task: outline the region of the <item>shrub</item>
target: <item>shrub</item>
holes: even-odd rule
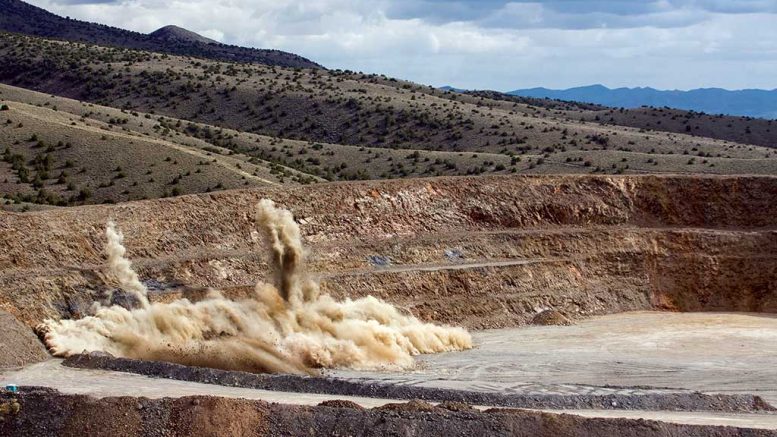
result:
[[[78,194],[77,199],[83,201],[88,199],[92,197],[92,191],[87,188],[85,188],[80,190]]]
[[[6,111],[10,110],[9,106],[6,104],[2,104],[4,105],[0,105],[0,111]]]

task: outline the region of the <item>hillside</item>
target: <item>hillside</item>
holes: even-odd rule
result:
[[[297,55],[277,50],[267,50],[247,48],[222,44],[208,39],[187,30],[175,27],[165,27],[148,35],[108,26],[61,17],[19,0],[0,0],[0,31],[11,32],[64,40],[85,42],[100,45],[189,56],[226,61],[308,68],[321,68],[318,64]]]
[[[642,107],[633,109],[614,109],[608,108],[597,111],[591,111],[582,115],[583,119],[600,123],[634,127],[641,129],[680,133],[702,137],[714,138],[741,143],[759,145],[772,148],[777,147],[777,120],[747,117],[716,115],[666,108]]]
[[[777,90],[748,89],[744,90],[728,90],[716,88],[695,89],[686,91],[676,90],[659,90],[648,87],[611,89],[601,85],[594,85],[560,90],[542,88],[522,89],[509,92],[507,94],[526,97],[556,99],[591,103],[620,108],[638,108],[643,106],[664,107],[713,114],[721,114],[772,119],[777,118]]]
[[[0,67],[0,82],[135,112],[180,120],[163,126],[182,135],[193,136],[229,149],[330,180],[518,172],[523,173],[617,173],[652,172],[735,174],[775,174],[777,163],[772,149],[722,140],[586,121],[593,114],[586,106],[501,100],[480,96],[446,92],[382,76],[313,69],[296,70],[256,65],[241,65],[109,48],[6,34],[0,37],[0,53],[5,61]],[[191,127],[188,122],[233,130],[237,138],[213,138],[213,130]],[[254,147],[250,135],[272,138],[285,144],[268,148]]]
[[[169,133],[168,129],[161,128],[159,122],[147,114],[132,113],[0,85],[0,102],[8,108],[0,112],[0,194],[17,209],[28,209],[33,204],[64,206],[93,203],[112,203],[136,199],[155,198],[233,188],[277,185],[283,183],[310,183],[317,178],[218,146],[211,142]]]
[[[2,157],[0,164],[0,191],[16,210],[38,209],[35,205],[67,206],[96,203],[108,203],[202,192],[247,186],[308,183],[326,180],[337,180],[467,174],[474,159],[471,155],[442,151],[391,149],[309,142],[270,137],[162,116],[111,108],[0,84],[0,103],[9,108],[0,112],[0,132],[5,136],[0,142]],[[501,170],[491,169],[490,173],[506,173],[511,160],[507,155],[480,153],[479,159],[491,159],[505,167]],[[303,168],[311,173],[295,170],[291,167]]]
[[[563,110],[568,117],[604,125],[627,126],[645,130],[678,133],[699,137],[712,138],[744,144],[750,144],[773,148],[777,145],[777,130],[771,130],[777,126],[777,120],[740,116],[714,115],[691,111],[661,107],[617,108],[613,108],[597,104],[574,101],[518,96],[491,91],[458,91],[471,95],[497,100],[504,100],[556,110]]]

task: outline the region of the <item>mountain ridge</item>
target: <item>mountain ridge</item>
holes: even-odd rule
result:
[[[220,61],[251,63],[297,68],[323,68],[321,65],[298,55],[278,50],[250,48],[221,44],[183,28],[166,26],[150,34],[145,34],[100,24],[87,22],[59,16],[43,9],[19,0],[0,0],[0,32],[17,33],[47,38],[147,51],[184,56],[190,56]]]
[[[521,97],[544,98],[587,102],[614,107],[635,108],[644,106],[665,107],[715,114],[735,115],[762,118],[777,118],[777,89],[744,89],[734,90],[712,87],[683,90],[661,90],[650,87],[632,87],[609,88],[600,84],[564,89],[552,89],[539,87],[509,91],[507,94]]]

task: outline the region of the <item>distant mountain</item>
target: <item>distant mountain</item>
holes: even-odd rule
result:
[[[450,86],[443,86],[437,89],[444,91],[460,93],[467,92],[468,90],[457,88]]]
[[[614,107],[635,108],[642,106],[665,107],[703,112],[710,114],[721,114],[767,118],[777,118],[777,90],[766,90],[750,89],[733,91],[716,88],[708,88],[685,91],[673,90],[667,91],[650,88],[623,88],[611,89],[601,85],[594,85],[561,90],[542,88],[522,89],[509,92],[508,94],[522,97],[545,98],[592,103]]]
[[[318,64],[294,54],[276,50],[257,49],[234,46],[219,43],[177,26],[166,26],[150,34],[144,34],[99,24],[64,18],[19,0],[0,0],[0,31],[25,34],[48,38],[90,43],[99,45],[126,48],[186,56],[191,56],[222,61],[253,63],[290,67],[321,68]]]

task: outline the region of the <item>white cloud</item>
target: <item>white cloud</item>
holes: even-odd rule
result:
[[[31,2],[56,13],[148,33],[166,24],[175,24],[226,43],[286,50],[306,56],[329,67],[383,73],[428,84],[505,90],[533,86],[564,87],[595,83],[613,86],[652,86],[662,88],[689,88],[705,86],[774,88],[777,75],[777,30],[774,25],[777,1],[669,0],[630,1],[622,0],[481,1],[405,0],[193,0],[189,1],[131,0],[89,4],[69,4],[62,0],[35,0]]]
[[[217,41],[222,42],[225,40],[223,32],[217,29],[209,29],[198,32],[198,33],[207,38]]]

